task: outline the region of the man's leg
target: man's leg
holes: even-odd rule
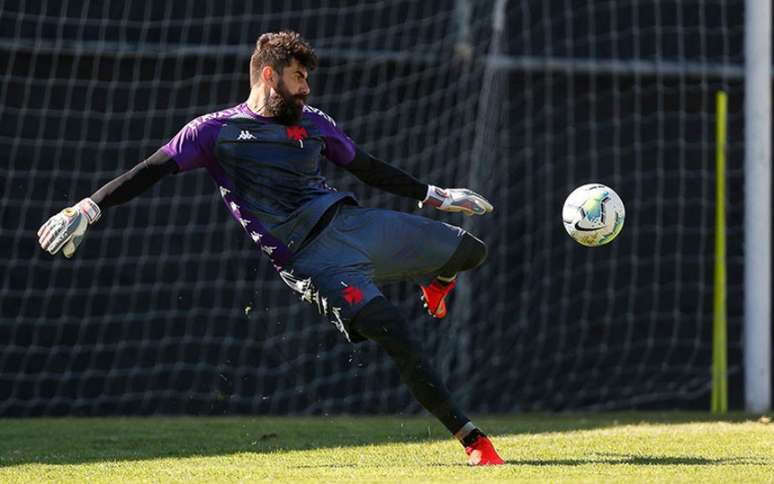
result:
[[[444,281],[450,281],[454,279],[457,273],[476,268],[484,262],[488,254],[488,250],[485,243],[471,234],[466,232],[463,236],[458,247],[446,263],[439,272],[437,279]]]
[[[422,299],[432,317],[443,318],[446,314],[445,298],[456,285],[456,276],[460,272],[475,268],[482,264],[487,256],[487,247],[482,241],[466,232],[463,236],[456,250],[440,270],[434,281],[429,286],[422,286]]]
[[[377,297],[361,309],[350,325],[350,329],[379,344],[396,363],[403,381],[420,404],[442,422],[445,427],[462,443],[471,458],[470,463],[478,465],[501,464],[501,460],[485,435],[464,415],[459,407],[453,402],[447,389],[425,355],[418,340],[408,328],[406,320],[395,307],[383,297]]]

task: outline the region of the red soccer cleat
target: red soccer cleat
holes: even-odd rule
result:
[[[442,318],[446,316],[447,310],[445,302],[445,298],[456,285],[456,278],[447,284],[442,284],[436,279],[428,286],[421,286],[422,296],[421,298],[424,302],[429,314],[435,318]]]
[[[465,451],[469,457],[468,464],[472,466],[487,465],[502,465],[504,462],[497,453],[488,437],[481,435],[471,445],[465,448]]]

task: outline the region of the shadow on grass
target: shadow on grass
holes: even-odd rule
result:
[[[540,467],[597,465],[601,464],[610,465],[659,466],[707,466],[730,465],[746,465],[769,466],[774,465],[774,461],[761,458],[721,458],[715,459],[699,457],[683,456],[676,457],[662,456],[622,455],[609,454],[609,457],[594,457],[575,459],[547,459],[543,460],[527,459],[509,459],[505,461],[505,465],[516,466],[536,466]],[[319,469],[328,468],[357,468],[380,467],[358,464],[323,464],[301,465],[297,468]],[[415,464],[424,467],[469,467],[463,463],[451,463],[447,464],[433,463]]]
[[[530,459],[509,459],[505,461],[505,465],[516,466],[536,466],[540,467],[597,465],[602,464],[608,465],[663,466],[707,466],[730,465],[748,465],[769,466],[774,464],[774,460],[759,458],[738,457],[713,459],[709,458],[685,456],[653,456],[614,454],[604,454],[587,458],[571,459],[546,459],[542,460]],[[322,464],[302,465],[298,468],[320,469],[325,468],[358,468],[379,467],[359,464]],[[424,467],[469,467],[463,463],[451,463],[447,464],[435,463],[416,463]]]
[[[516,459],[506,460],[506,464],[524,466],[572,466],[595,465],[601,464],[610,465],[661,466],[706,466],[729,465],[754,465],[767,466],[774,465],[774,460],[750,457],[710,458],[686,456],[652,456],[617,454],[602,454],[587,458],[577,459],[548,459],[544,460]]]
[[[425,417],[356,417],[343,416],[339,417],[174,417],[114,418],[0,419],[0,467],[37,463],[60,465],[173,458],[201,457],[250,453],[259,454],[281,451],[291,451],[399,443],[416,443],[451,439],[445,429],[436,420]],[[589,430],[635,424],[680,424],[702,421],[715,422],[720,421],[735,422],[753,419],[750,415],[735,414],[719,419],[704,413],[632,413],[595,414],[526,414],[514,416],[479,417],[474,419],[484,430],[494,435],[538,434]],[[510,460],[511,465],[582,465],[599,463],[645,465],[708,465],[741,464],[768,465],[772,462],[738,459],[711,459],[688,457],[658,457],[597,454],[586,459],[548,460]]]

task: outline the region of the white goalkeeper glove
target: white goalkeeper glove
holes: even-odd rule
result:
[[[49,219],[37,232],[40,246],[54,256],[61,249],[66,258],[71,258],[83,239],[88,225],[95,223],[101,217],[101,211],[98,205],[88,197],[71,207],[66,208]]]
[[[481,215],[491,212],[494,208],[489,201],[482,196],[468,189],[460,188],[443,189],[429,184],[426,199],[419,203],[419,208],[426,204],[432,206],[440,210],[451,212],[461,212],[468,216],[475,215]]]

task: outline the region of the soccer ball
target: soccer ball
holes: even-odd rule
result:
[[[623,203],[615,191],[605,185],[594,183],[580,186],[569,195],[564,204],[562,213],[564,226],[569,235],[580,244],[590,247],[596,247],[609,243],[619,234],[624,224],[625,212]]]

